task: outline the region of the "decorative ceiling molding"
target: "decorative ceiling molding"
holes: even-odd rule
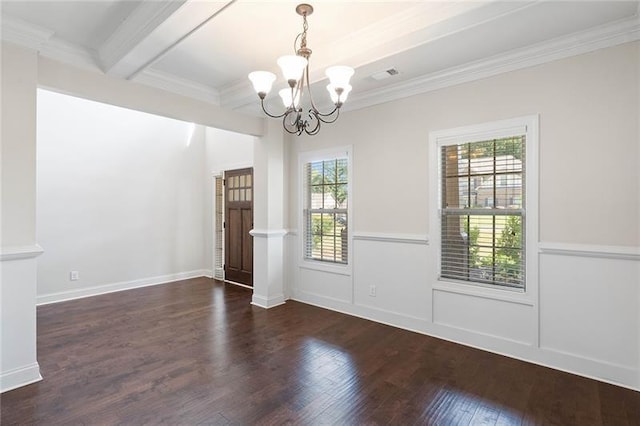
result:
[[[441,38],[473,28],[520,11],[536,4],[536,0],[523,2],[494,2],[486,4],[478,2],[456,2],[450,3],[422,2],[408,9],[393,15],[339,39],[333,40],[327,45],[314,46],[318,51],[331,50],[331,62],[313,62],[310,78],[312,84],[325,79],[323,70],[337,63],[347,63],[357,69],[403,51],[435,41]],[[255,101],[255,95],[247,79],[242,79],[220,90],[221,104],[225,108],[237,109]],[[354,51],[359,53],[354,56]]]
[[[90,50],[74,44],[68,43],[60,39],[56,36],[54,31],[32,24],[17,18],[6,15],[2,15],[2,39],[39,52],[41,55],[87,69],[98,70],[96,59],[96,53]]]
[[[359,109],[394,100],[557,60],[628,42],[640,40],[640,17],[635,16],[524,48],[515,50],[367,92],[352,92],[348,102],[342,107],[343,111]],[[152,0],[145,0],[103,45],[98,52],[64,42],[56,37],[55,32],[7,15],[1,15],[1,39],[38,51],[44,56],[87,69],[101,71],[99,63],[113,62],[112,70],[142,44],[150,42],[152,33],[164,22],[180,18],[178,11],[185,1],[158,3]],[[344,38],[346,44],[366,42],[366,37],[371,37],[375,43],[385,43],[385,34],[393,34],[394,28],[402,27],[400,38],[388,39],[382,49],[371,46],[372,52],[365,52],[356,59],[356,67],[364,63],[367,57],[378,57],[389,48],[404,50],[413,46],[409,41],[421,39],[416,32],[429,31],[428,41],[478,25],[475,19],[482,15],[486,21],[528,6],[530,2],[507,7],[503,1],[498,6],[488,8],[465,6],[469,9],[457,9],[455,4],[430,10],[436,17],[425,23],[427,6],[419,5],[382,21],[381,27],[366,28]],[[256,98],[248,80],[243,79],[220,90],[147,67],[134,80],[143,84],[231,109],[239,109],[255,103]],[[426,28],[435,21],[444,23],[448,16],[461,20],[455,24],[435,29]],[[182,21],[181,31],[196,29],[193,24],[187,29]],[[314,63],[314,69],[320,69],[323,65]],[[342,46],[341,41],[332,43],[331,50],[334,44]],[[136,61],[138,66],[145,61]],[[144,12],[150,22],[144,19]],[[378,32],[368,33],[376,28]]]
[[[101,72],[97,60],[97,52],[79,47],[79,46],[64,41],[54,36],[48,42],[43,44],[39,51],[41,55],[53,59],[82,68],[91,70]]]
[[[145,39],[161,24],[179,9],[180,9],[187,0],[175,0],[168,2],[163,2],[152,0],[143,0],[123,22],[117,29],[102,45],[98,50],[98,54],[102,70],[107,73],[111,73],[128,54]]]
[[[137,75],[132,81],[150,86],[177,94],[193,98],[220,106],[220,94],[212,87],[196,83],[190,80],[182,79],[170,74],[151,69],[148,69]]]
[[[344,111],[356,110],[399,99],[489,77],[562,59],[629,42],[640,40],[640,19],[638,15],[588,30],[562,37],[556,39],[470,63],[439,72],[422,76],[414,79],[364,93],[353,93],[348,102],[342,107]]]
[[[8,16],[3,14],[1,17],[1,39],[10,42],[35,50],[40,50],[40,47],[50,39],[54,35],[54,31],[40,27],[17,18]]]

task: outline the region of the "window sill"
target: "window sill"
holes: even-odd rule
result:
[[[302,260],[299,264],[299,268],[303,269],[312,270],[346,276],[352,276],[352,270],[351,265],[343,265],[333,264],[325,262],[320,262],[314,261]]]
[[[524,290],[507,288],[496,288],[480,284],[469,284],[451,280],[442,279],[438,279],[433,285],[433,290],[459,294],[489,299],[530,306],[535,305],[531,295]]]

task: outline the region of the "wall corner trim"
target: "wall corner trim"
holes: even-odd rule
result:
[[[0,261],[16,260],[23,259],[34,258],[38,256],[45,251],[37,244],[32,245],[16,246],[8,246],[0,248]]]

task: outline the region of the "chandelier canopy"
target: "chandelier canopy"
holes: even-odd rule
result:
[[[315,105],[310,88],[309,73],[309,61],[312,51],[307,45],[307,32],[308,28],[307,17],[313,13],[313,7],[308,4],[299,4],[296,8],[296,12],[303,17],[303,30],[294,41],[294,55],[281,56],[277,62],[289,87],[280,90],[279,94],[286,109],[282,114],[271,114],[265,107],[264,99],[271,89],[276,77],[273,73],[266,71],[254,71],[248,75],[260,99],[262,109],[267,116],[274,118],[283,118],[283,127],[288,133],[300,135],[304,132],[309,135],[316,135],[320,130],[321,123],[332,123],[336,121],[341,107],[346,100],[352,87],[349,82],[354,72],[353,68],[346,66],[333,66],[324,71],[329,80],[327,89],[334,105],[333,111],[325,113],[320,112]],[[305,113],[301,105],[305,90],[309,99],[309,106]]]

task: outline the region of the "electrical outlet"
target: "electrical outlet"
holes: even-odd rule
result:
[[[79,272],[77,271],[71,271],[70,274],[70,280],[73,281],[79,280]]]
[[[371,285],[369,288],[369,296],[374,297],[376,296],[376,287],[375,285]]]

